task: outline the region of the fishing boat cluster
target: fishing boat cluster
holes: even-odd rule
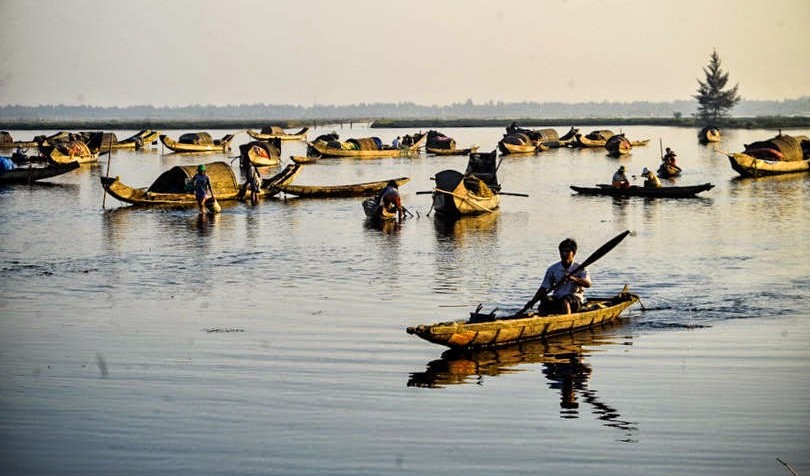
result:
[[[8,132],[0,132],[0,147],[11,153],[0,158],[0,183],[30,183],[64,174],[116,149],[153,147],[160,142],[171,151],[181,153],[228,152],[237,133],[246,132],[252,140],[239,146],[241,180],[228,162],[216,161],[204,164],[217,200],[246,200],[250,179],[246,170],[281,164],[283,141],[307,141],[306,156],[291,156],[291,162],[272,176],[261,176],[261,183],[253,198],[267,198],[281,193],[303,197],[362,197],[362,208],[368,220],[379,222],[393,221],[402,217],[381,203],[381,191],[387,186],[397,187],[407,182],[409,177],[396,177],[365,183],[319,185],[302,185],[294,183],[305,164],[344,157],[359,158],[408,157],[425,153],[438,156],[468,156],[466,170],[443,170],[435,173],[433,189],[416,193],[432,195],[431,213],[453,216],[488,214],[498,210],[502,195],[527,195],[502,191],[497,172],[503,157],[520,154],[539,154],[549,149],[565,147],[603,148],[609,156],[619,157],[628,154],[635,147],[647,146],[650,139],[632,139],[609,130],[595,130],[585,135],[573,127],[561,136],[555,129],[525,129],[512,122],[491,152],[479,152],[480,146],[474,144],[458,146],[453,138],[434,130],[403,135],[386,144],[377,137],[363,137],[341,140],[337,133],[324,134],[308,142],[308,127],[291,133],[278,126],[232,133],[215,140],[208,132],[186,133],[175,139],[154,130],[143,130],[121,141],[111,132],[62,132],[25,141],[15,141]],[[616,318],[625,309],[636,302],[639,298],[625,289],[614,297],[588,300],[582,312],[570,316],[529,314],[500,317],[473,313],[470,320],[409,327],[408,332],[438,344],[464,348],[507,344],[587,327]],[[726,154],[732,168],[743,177],[810,172],[810,140],[807,136],[780,135],[745,145],[743,151]],[[196,173],[198,165],[178,165],[161,173],[149,187],[130,186],[116,177],[101,176],[100,181],[105,193],[123,202],[139,206],[193,207],[198,203],[187,183]],[[571,189],[580,194],[666,198],[693,197],[712,188],[710,183],[680,186],[662,186],[654,179],[643,186],[621,186],[614,183],[591,186],[572,185]],[[709,144],[720,141],[722,137],[718,128],[706,127],[698,132],[698,141]],[[667,178],[680,173],[674,162],[663,161],[656,174]]]

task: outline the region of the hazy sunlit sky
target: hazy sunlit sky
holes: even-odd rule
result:
[[[691,99],[714,47],[744,99],[787,99],[810,95],[810,0],[525,0],[507,1],[450,0],[196,0],[0,0],[0,105],[81,104],[97,106],[271,104],[344,104],[384,102],[413,102],[424,105],[442,105],[471,99],[474,103],[536,101],[665,101]]]

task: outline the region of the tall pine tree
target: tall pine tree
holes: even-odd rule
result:
[[[728,81],[728,73],[722,70],[720,58],[715,48],[711,56],[709,65],[703,68],[705,75],[705,82],[698,79],[699,87],[696,95],[692,96],[699,101],[698,116],[703,123],[716,123],[717,119],[728,115],[728,111],[734,107],[741,99],[738,93],[739,83],[730,89],[724,90]]]

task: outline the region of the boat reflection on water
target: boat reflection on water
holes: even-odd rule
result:
[[[568,419],[579,418],[580,401],[587,403],[596,417],[604,422],[604,426],[619,429],[625,433],[621,441],[634,442],[635,423],[623,419],[618,411],[600,400],[597,391],[587,386],[594,369],[584,360],[597,347],[603,345],[632,345],[632,337],[619,335],[611,331],[622,324],[616,323],[585,331],[539,340],[529,341],[501,347],[469,350],[446,350],[439,359],[427,363],[425,371],[410,374],[407,386],[412,387],[441,388],[450,385],[475,383],[483,386],[485,377],[493,377],[535,369],[530,364],[542,364],[542,372],[548,381],[548,387],[560,391],[560,417]]]
[[[495,212],[469,216],[462,216],[456,217],[437,214],[434,217],[434,225],[438,239],[447,238],[458,241],[463,241],[465,235],[478,232],[493,233],[497,231],[497,224],[499,212]]]

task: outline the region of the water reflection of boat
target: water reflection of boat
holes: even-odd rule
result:
[[[542,340],[529,341],[497,348],[466,350],[451,349],[444,352],[439,359],[427,363],[425,371],[410,373],[407,385],[411,387],[442,388],[449,385],[474,384],[484,385],[485,377],[493,377],[534,370],[533,364],[542,364],[542,372],[548,381],[549,388],[560,390],[560,418],[578,418],[580,400],[590,405],[593,413],[609,427],[617,428],[627,432],[627,438],[632,439],[632,432],[636,430],[635,423],[623,419],[617,410],[601,401],[596,390],[588,388],[588,382],[594,370],[584,360],[590,353],[590,348],[606,345],[632,345],[631,337],[616,335],[617,323],[599,329]]]
[[[456,238],[460,238],[467,233],[478,232],[487,232],[495,230],[499,213],[488,213],[488,214],[460,216],[452,216],[436,214],[434,217],[434,226],[438,236]]]

